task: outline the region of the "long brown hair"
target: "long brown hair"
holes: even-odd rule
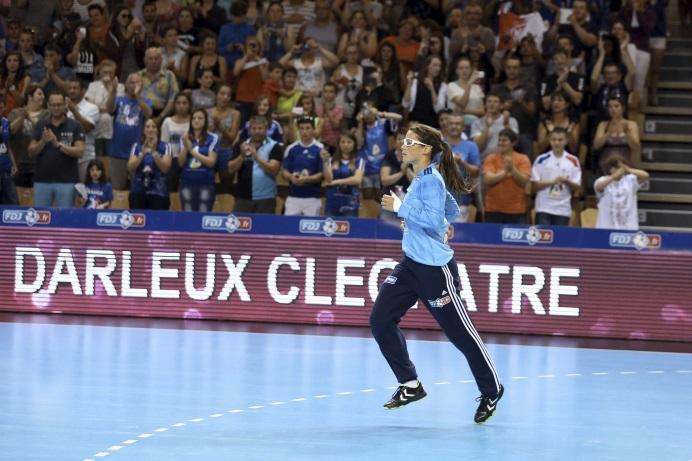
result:
[[[474,188],[475,184],[468,176],[464,176],[460,173],[455,161],[449,144],[443,140],[440,131],[427,125],[421,124],[414,124],[408,128],[417,135],[420,141],[432,147],[431,157],[434,157],[435,153],[440,152],[440,157],[438,169],[444,180],[447,189],[454,194],[470,193]]]
[[[356,138],[354,134],[350,132],[346,131],[342,131],[340,134],[338,143],[332,161],[333,169],[337,169],[343,159],[343,154],[340,145],[341,138],[344,137],[350,139],[354,144],[353,151],[349,155],[349,165],[351,169],[355,170],[357,160],[358,146]]]

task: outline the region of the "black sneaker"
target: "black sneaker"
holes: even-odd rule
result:
[[[502,397],[504,392],[504,387],[501,383],[499,393],[495,397],[483,396],[478,397],[477,399],[480,403],[475,413],[474,420],[477,423],[482,423],[488,420],[493,414],[496,409],[497,404]]]
[[[388,410],[396,409],[415,401],[422,399],[427,395],[421,383],[418,381],[418,387],[413,388],[402,385],[399,386],[392,396],[391,399],[384,404],[384,408]]]

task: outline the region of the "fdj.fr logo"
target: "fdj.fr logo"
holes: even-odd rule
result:
[[[252,218],[248,217],[238,217],[230,213],[228,216],[203,216],[202,221],[202,228],[206,230],[224,230],[230,233],[237,231],[250,231],[252,228]]]
[[[527,228],[504,228],[502,231],[502,241],[507,242],[515,242],[528,243],[529,245],[542,244],[551,244],[553,241],[553,230],[549,229],[540,229],[533,226]]]
[[[326,236],[339,235],[348,235],[350,231],[350,223],[347,221],[336,221],[330,218],[322,220],[314,219],[300,219],[299,228],[300,233],[315,234],[322,234]]]
[[[657,234],[647,234],[643,232],[633,232],[629,233],[621,232],[611,232],[609,238],[609,243],[611,247],[615,247],[634,248],[638,250],[649,249],[658,249],[661,247],[662,239],[661,235]]]
[[[25,210],[14,209],[3,210],[2,221],[8,224],[25,224],[29,226],[50,224],[51,220],[51,211],[46,211],[36,210],[32,208]]]
[[[131,213],[128,211],[124,211],[120,213],[112,212],[99,212],[97,215],[97,226],[110,227],[120,227],[123,229],[127,229],[131,227],[144,227],[146,222],[146,216],[141,213]]]

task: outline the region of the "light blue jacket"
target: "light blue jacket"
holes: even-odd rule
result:
[[[419,263],[432,266],[444,266],[455,256],[453,250],[445,241],[445,237],[449,224],[459,215],[459,208],[455,200],[447,190],[443,179],[437,168],[437,164],[433,164],[418,173],[414,178],[400,207],[397,214],[405,222],[402,248],[405,255]]]

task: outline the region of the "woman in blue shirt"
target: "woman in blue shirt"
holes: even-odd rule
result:
[[[405,341],[398,324],[409,308],[420,298],[450,340],[465,356],[481,393],[480,402],[473,419],[477,423],[482,423],[492,416],[504,390],[491,359],[459,296],[460,284],[454,253],[448,242],[453,229],[450,225],[458,214],[459,209],[452,195],[470,191],[472,186],[467,184],[457,168],[449,145],[443,141],[439,131],[426,125],[412,125],[402,143],[402,162],[412,165],[415,175],[403,201],[393,194],[382,196],[382,208],[394,212],[402,219],[404,258],[384,281],[374,305],[370,318],[372,332],[400,384],[390,400],[383,405],[387,409],[394,409],[423,398],[426,394],[408,354]],[[439,165],[431,163],[437,152],[441,152]]]
[[[172,163],[171,147],[168,143],[161,141],[158,126],[152,117],[145,121],[142,141],[134,144],[131,150],[127,165],[128,170],[132,176],[131,186],[129,196],[129,209],[145,209],[168,210],[170,205],[168,183],[168,176]]]
[[[358,217],[360,186],[364,174],[365,160],[357,156],[357,144],[355,135],[348,133],[341,133],[338,146],[333,159],[327,150],[322,150],[320,154],[322,159],[324,179],[327,187],[326,192],[325,212],[327,216]]]
[[[182,169],[180,180],[180,198],[183,211],[200,211],[207,212],[212,210],[215,198],[215,167],[218,155],[217,153],[218,135],[208,132],[208,116],[206,110],[198,109],[192,113],[188,135],[183,137],[181,141],[181,147],[178,162]]]

